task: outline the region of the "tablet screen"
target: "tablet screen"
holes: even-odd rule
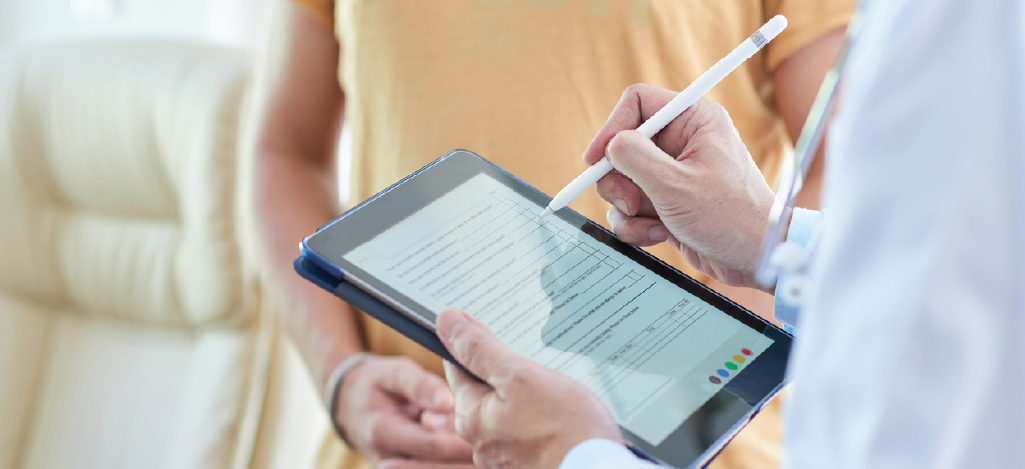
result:
[[[542,207],[482,171],[342,256],[345,260],[435,314],[449,307],[463,309],[481,320],[518,354],[575,378],[596,393],[612,411],[619,425],[656,447],[774,341],[558,217],[537,218]]]

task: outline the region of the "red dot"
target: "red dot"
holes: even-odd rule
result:
[[[752,351],[746,348],[742,348],[741,351],[742,354],[746,356],[750,356],[752,355]]]

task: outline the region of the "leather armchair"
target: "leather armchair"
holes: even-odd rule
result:
[[[273,445],[282,431],[266,428],[267,416],[281,426],[280,403],[295,397],[272,378],[283,375],[282,341],[255,284],[243,268],[236,217],[238,128],[252,62],[246,53],[201,45],[132,42],[50,46],[19,51],[0,64],[0,468],[225,468],[268,467],[266,461],[290,459],[258,445]],[[310,413],[316,406],[291,404]]]

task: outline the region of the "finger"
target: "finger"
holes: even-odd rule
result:
[[[466,463],[444,463],[425,461],[410,459],[386,459],[377,463],[377,469],[476,469],[476,467],[472,462]]]
[[[382,390],[407,400],[425,409],[442,410],[451,409],[453,404],[451,393],[443,379],[429,372],[412,362],[403,360],[397,361],[393,369],[389,370],[383,374],[378,383]]]
[[[397,414],[382,415],[374,427],[373,433],[374,445],[381,454],[405,457],[422,460],[452,462],[470,462],[472,457],[472,448],[466,441],[454,434],[441,432],[434,432]]]
[[[436,324],[438,336],[455,359],[469,371],[492,386],[501,398],[501,384],[508,381],[514,371],[524,359],[517,355],[491,333],[486,326],[462,311],[451,309],[442,312],[438,317]]]
[[[445,361],[443,364],[445,371],[446,378],[452,391],[455,403],[455,414],[458,416],[461,412],[465,414],[469,410],[476,409],[483,397],[494,390],[490,386],[477,380],[452,363]]]
[[[696,137],[701,129],[708,129],[717,134],[731,134],[737,132],[727,111],[718,103],[704,99],[700,99],[678,117],[670,122],[654,139],[655,144],[666,153],[680,159],[687,157],[691,140]]]
[[[408,402],[400,407],[400,412],[404,415],[406,415],[409,419],[414,420],[418,419],[423,412],[425,412],[421,406],[412,402]]]
[[[601,197],[624,213],[630,216],[637,216],[658,217],[656,213],[650,199],[635,183],[618,171],[613,171],[598,181],[596,188]]]
[[[615,168],[640,188],[648,197],[657,198],[657,194],[667,191],[673,194],[679,194],[683,188],[680,183],[673,176],[680,172],[681,167],[674,158],[668,155],[660,149],[649,139],[637,131],[622,131],[609,144],[609,157]]]
[[[620,240],[628,244],[639,247],[646,247],[660,244],[674,238],[662,222],[658,218],[638,217],[629,217],[614,207],[609,210],[608,221],[613,231]]]
[[[483,400],[492,390],[489,386],[475,379],[467,374],[457,366],[445,360],[443,364],[446,372],[446,377],[453,391],[455,402],[455,419],[454,426],[457,434],[470,442],[474,441],[479,424],[482,418],[480,414]]]
[[[664,89],[642,84],[635,84],[626,89],[606,122],[589,144],[583,155],[584,162],[591,165],[605,156],[608,143],[615,135],[624,130],[633,130],[675,97],[677,93]]]
[[[455,417],[453,412],[424,411],[419,417],[421,424],[430,429],[437,431],[446,431],[451,433],[455,433]]]

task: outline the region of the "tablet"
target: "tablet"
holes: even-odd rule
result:
[[[325,225],[302,242],[303,259],[339,282],[348,283],[406,321],[401,329],[420,328],[419,335],[402,332],[420,342],[433,332],[436,315],[448,307],[460,308],[477,317],[518,354],[576,379],[600,397],[618,421],[627,442],[654,460],[678,467],[702,467],[782,388],[792,336],[644,252],[619,241],[613,234],[570,209],[564,209],[542,220],[538,216],[551,199],[472,152],[459,150],[445,156]]]

